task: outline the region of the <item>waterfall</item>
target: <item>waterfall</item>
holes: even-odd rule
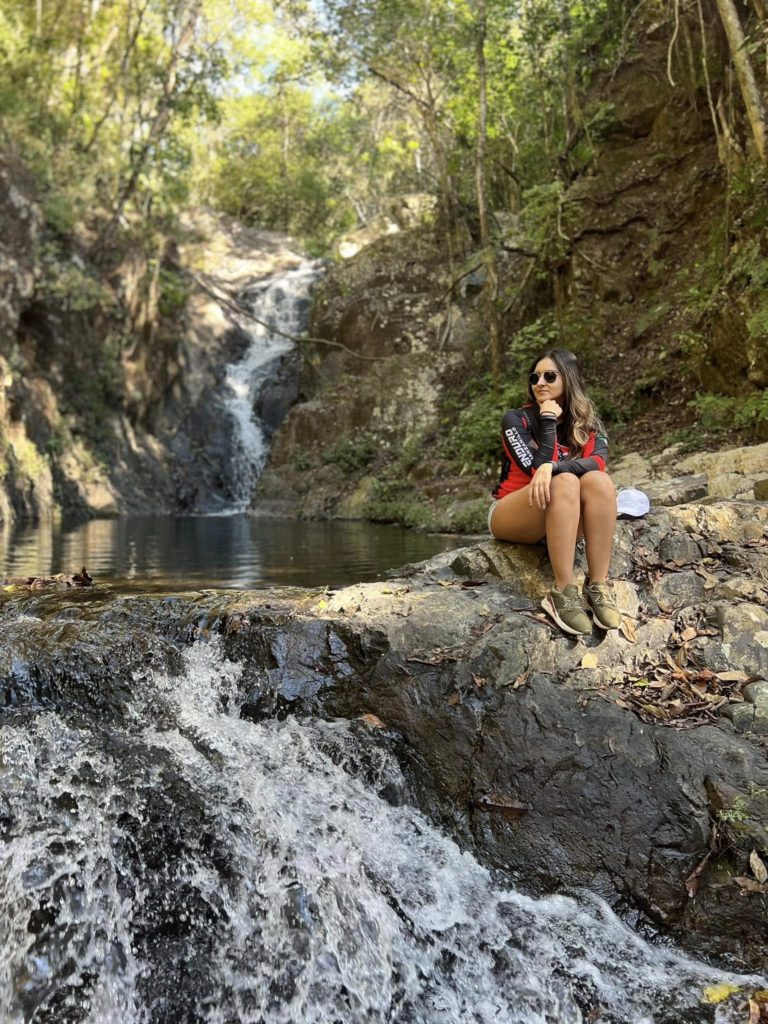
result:
[[[239,324],[252,340],[244,358],[226,367],[227,396],[224,402],[235,424],[233,476],[236,492],[230,511],[241,512],[248,507],[255,482],[263,469],[267,454],[267,440],[264,425],[254,418],[254,404],[261,391],[267,386],[282,358],[296,346],[286,335],[297,336],[307,329],[310,291],[322,272],[322,261],[302,261],[298,267],[275,275],[246,289],[239,300],[255,317],[239,317]]]
[[[577,1024],[598,1019],[602,1024],[727,1024],[744,1018],[729,1002],[714,1007],[701,1002],[705,987],[719,983],[749,984],[659,946],[650,946],[621,923],[601,900],[587,894],[534,899],[515,892],[432,825],[409,801],[409,786],[383,735],[356,723],[287,719],[253,723],[240,718],[240,700],[251,684],[214,642],[199,642],[186,652],[179,672],[170,676],[148,668],[114,685],[129,697],[120,713],[31,706],[9,713],[0,732],[0,1019],[6,1024],[305,1024]]]

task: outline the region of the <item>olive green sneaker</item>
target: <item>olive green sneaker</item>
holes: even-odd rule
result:
[[[541,602],[541,606],[544,610],[557,624],[564,632],[574,635],[584,635],[592,633],[592,624],[579,595],[577,587],[573,584],[569,584],[560,591],[554,588],[549,593]]]
[[[592,583],[587,579],[583,589],[583,595],[592,612],[595,623],[598,627],[604,630],[616,629],[621,626],[622,616],[617,606],[612,589],[608,583]]]

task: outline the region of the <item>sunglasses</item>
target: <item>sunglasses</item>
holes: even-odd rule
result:
[[[547,370],[542,373],[536,372],[531,373],[529,377],[529,382],[531,386],[536,386],[538,383],[540,378],[543,377],[545,382],[549,384],[553,384],[559,375],[559,371]]]

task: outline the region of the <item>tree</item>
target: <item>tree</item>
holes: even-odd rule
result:
[[[748,49],[738,12],[732,0],[716,0],[719,13],[727,36],[729,48],[759,158],[764,165],[768,159],[768,154],[766,150],[766,117],[761,95],[749,57]]]

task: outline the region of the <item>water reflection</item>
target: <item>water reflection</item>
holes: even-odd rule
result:
[[[240,515],[223,517],[136,517],[94,520],[70,529],[54,522],[0,531],[0,577],[43,575],[76,571],[85,565],[93,577],[139,581],[147,580],[172,586],[245,588],[276,585],[335,586],[378,578],[388,569],[425,558],[462,543],[461,538],[420,534],[392,527],[344,521],[314,523],[260,519]]]

